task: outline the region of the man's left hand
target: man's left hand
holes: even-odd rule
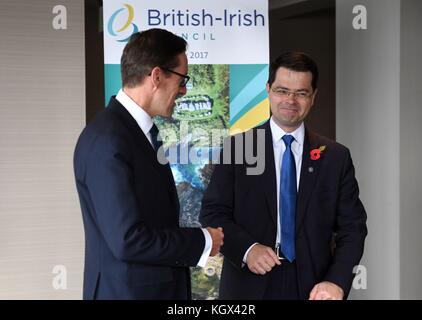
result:
[[[344,296],[344,293],[342,289],[337,285],[331,282],[325,281],[315,285],[310,294],[309,300],[342,300]]]

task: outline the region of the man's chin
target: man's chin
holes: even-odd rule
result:
[[[171,119],[173,116],[173,110],[169,112],[167,112],[167,113],[162,116],[167,119]]]
[[[282,118],[281,124],[285,125],[286,126],[296,126],[298,122],[297,119],[293,118],[284,118],[283,120]]]
[[[291,120],[284,119],[284,120],[279,122],[279,126],[280,124],[282,128],[287,129],[295,129],[299,127],[301,123],[302,122],[295,121],[291,119]]]

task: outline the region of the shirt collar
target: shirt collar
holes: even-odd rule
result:
[[[286,132],[277,125],[273,119],[273,116],[271,116],[270,121],[270,126],[272,134],[273,142],[274,143],[275,143],[281,140],[284,135],[288,134],[292,135],[297,143],[301,146],[303,146],[304,141],[305,129],[303,121],[300,126],[295,130],[293,132],[289,133]]]
[[[116,96],[116,100],[120,102],[135,120],[145,135],[147,135],[152,127],[153,123],[152,119],[146,111],[129,97],[121,88]]]

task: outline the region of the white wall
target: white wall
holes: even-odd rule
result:
[[[0,19],[0,168],[0,299],[80,299],[81,295],[84,241],[81,216],[73,179],[72,163],[73,151],[77,137],[85,123],[84,6],[83,0],[65,0],[61,1],[47,0],[13,0],[1,2]],[[67,7],[67,30],[53,30],[52,25],[52,9],[57,3]],[[67,290],[54,290],[52,286],[53,275],[52,270],[55,265],[64,265],[67,269]]]

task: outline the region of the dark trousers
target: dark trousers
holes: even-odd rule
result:
[[[269,279],[265,293],[263,299],[266,300],[295,300],[299,299],[298,288],[297,273],[296,264],[294,260],[292,264],[286,260],[282,260],[282,264],[279,266],[276,265],[269,274]]]

